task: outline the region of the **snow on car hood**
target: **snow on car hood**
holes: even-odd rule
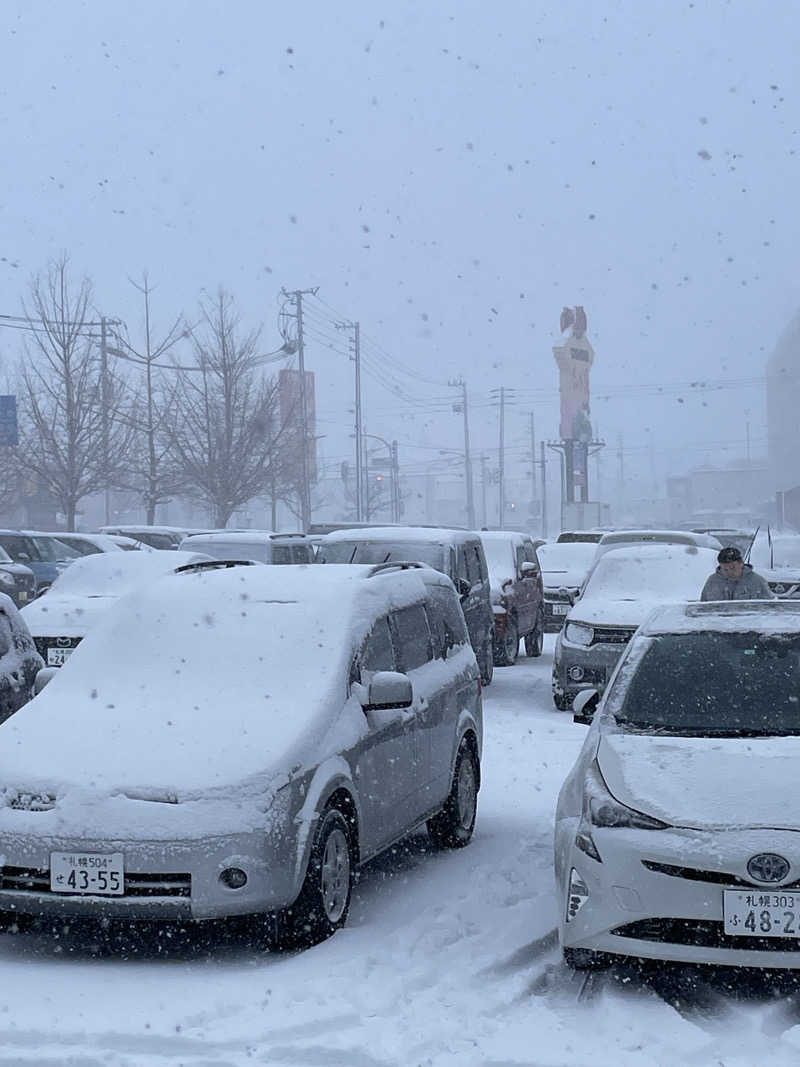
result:
[[[86,597],[60,596],[51,592],[25,606],[21,613],[33,637],[56,636],[83,637],[87,632],[109,609],[117,600],[116,595]]]
[[[656,601],[646,600],[608,600],[580,599],[569,613],[568,621],[583,622],[589,625],[601,625],[638,626],[660,603]]]
[[[346,690],[350,658],[376,616],[391,607],[423,598],[425,586],[414,572],[365,579],[369,567],[253,567],[166,576],[116,603],[86,637],[47,687],[18,713],[0,726],[0,788],[67,792],[73,789],[133,793],[160,791],[183,795],[217,790],[259,774],[268,776],[311,765],[355,742],[365,731],[365,715]]]
[[[796,773],[800,755],[800,738],[669,738],[635,734],[605,733],[601,735],[597,758],[604,779],[613,796],[622,803],[671,824],[696,828],[737,826],[797,829],[800,825],[800,779]]]

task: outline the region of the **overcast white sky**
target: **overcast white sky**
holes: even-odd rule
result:
[[[631,466],[647,463],[648,427],[654,436],[660,471],[743,454],[748,411],[755,454],[765,447],[763,391],[759,385],[707,393],[688,387],[660,395],[634,385],[762,377],[764,357],[797,305],[798,54],[800,26],[793,0],[773,0],[765,11],[743,0],[644,4],[637,0],[532,2],[525,0],[377,3],[373,0],[282,4],[261,2],[4,0],[0,14],[2,53],[0,120],[5,159],[0,187],[0,313],[17,312],[29,277],[63,249],[95,283],[98,309],[136,325],[138,312],[127,277],[147,268],[157,286],[155,313],[165,324],[181,309],[192,315],[200,291],[223,284],[235,294],[247,323],[264,322],[264,350],[281,343],[274,326],[279,288],[315,286],[330,308],[361,323],[366,336],[413,374],[391,371],[409,397],[446,396],[448,378],[463,373],[475,400],[473,434],[477,448],[496,446],[496,411],[488,405],[488,390],[503,385],[519,390],[507,433],[521,460],[531,408],[541,435],[557,436],[556,368],[551,354],[562,304],[584,304],[596,352],[593,416],[611,446],[623,432]],[[367,428],[401,442],[401,459],[419,464],[460,443],[460,419],[441,405],[418,409],[366,378]],[[351,367],[342,353],[321,343],[327,332],[344,351],[345,339],[323,324],[329,309],[310,300],[317,334],[309,339],[306,364],[319,375],[318,409],[325,457],[338,462],[350,447]],[[0,332],[0,351],[7,365],[18,352],[18,334]]]

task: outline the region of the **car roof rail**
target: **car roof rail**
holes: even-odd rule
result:
[[[258,566],[258,562],[251,560],[230,560],[212,559],[185,564],[176,568],[174,573],[178,574],[199,572],[216,569],[227,569],[240,566]]]
[[[388,572],[394,570],[431,569],[428,565],[419,561],[393,561],[376,564],[372,566],[367,577],[372,577],[378,574]]]
[[[305,539],[307,535],[300,532],[274,532],[269,535],[271,540],[282,539]]]

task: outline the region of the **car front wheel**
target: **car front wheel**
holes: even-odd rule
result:
[[[426,822],[428,833],[439,848],[458,848],[466,846],[472,838],[477,814],[477,797],[479,785],[479,767],[476,756],[467,742],[462,742],[457,757],[450,792],[441,812]]]
[[[304,947],[319,943],[345,925],[350,905],[353,879],[353,851],[349,827],[344,815],[336,807],[328,807],[318,822],[304,883],[297,900],[277,916],[276,931],[278,947]]]

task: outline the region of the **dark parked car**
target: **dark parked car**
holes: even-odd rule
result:
[[[494,627],[494,664],[498,666],[514,665],[518,654],[520,638],[524,638],[526,655],[537,657],[542,653],[544,629],[542,576],[535,547],[530,536],[510,531],[481,531],[480,536],[489,569]]]
[[[493,671],[494,628],[487,563],[480,538],[475,532],[439,528],[395,526],[340,530],[329,534],[322,539],[317,550],[316,563],[377,563],[407,561],[422,562],[447,575],[458,591],[472,646],[479,664],[483,685],[490,684]]]
[[[9,596],[18,608],[23,607],[37,596],[37,585],[35,576],[31,568],[23,564],[15,563],[4,549],[0,548],[0,592],[4,593]]]
[[[36,585],[35,594],[38,595],[47,590],[58,576],[78,554],[67,546],[59,542],[51,535],[15,530],[0,530],[0,545],[14,562],[29,567],[34,573]]]

